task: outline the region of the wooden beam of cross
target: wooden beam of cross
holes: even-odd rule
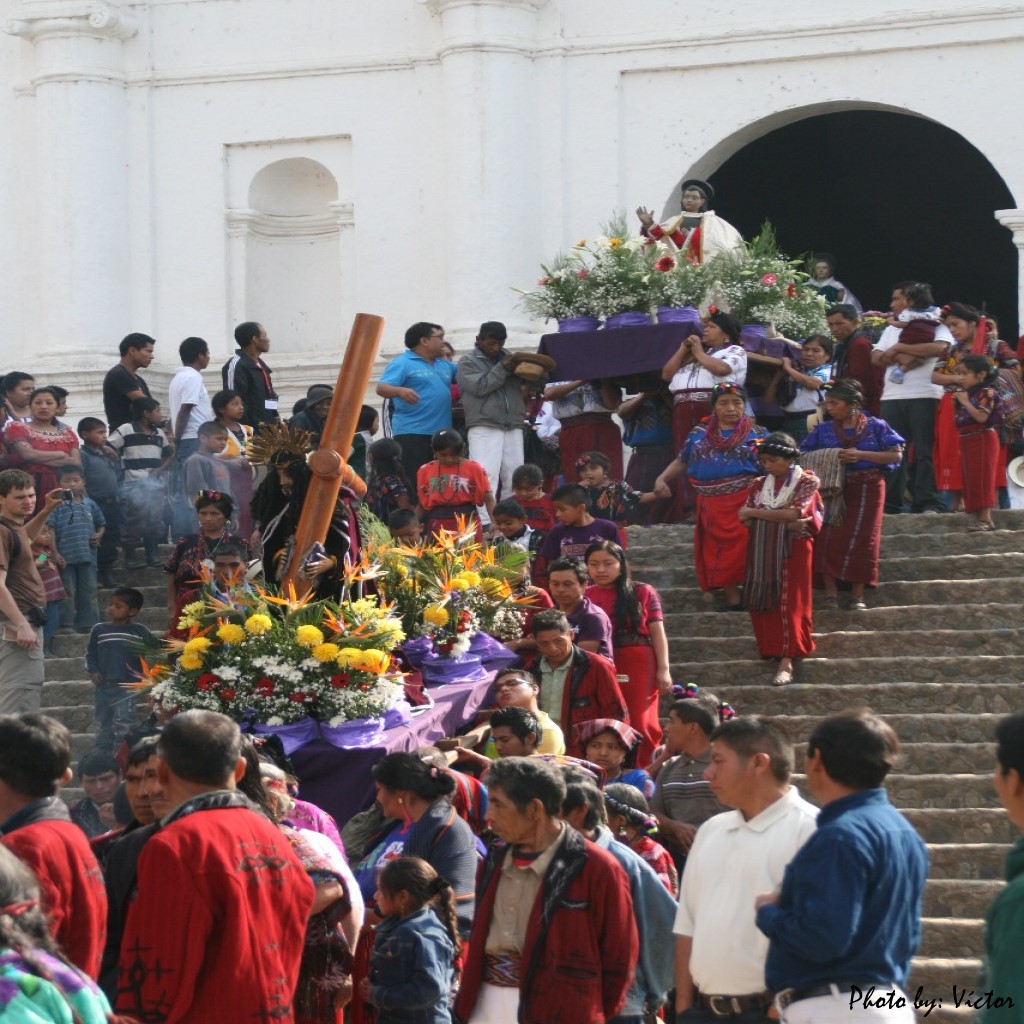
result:
[[[311,585],[300,573],[305,555],[315,543],[325,543],[341,486],[342,462],[350,453],[364,397],[367,391],[384,327],[384,318],[360,312],[355,318],[338,376],[334,393],[317,450],[308,458],[311,476],[296,532],[295,553],[283,585],[293,584],[298,595],[304,595]]]

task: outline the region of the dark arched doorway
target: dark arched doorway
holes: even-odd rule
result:
[[[774,223],[781,248],[791,255],[826,249],[838,257],[838,277],[849,285],[867,308],[887,308],[892,283],[908,277],[931,282],[940,304],[955,299],[983,307],[999,318],[1001,336],[1011,340],[1017,336],[1017,252],[1009,231],[994,218],[994,211],[1017,206],[999,174],[979,150],[953,130],[920,117],[874,110],[848,110],[814,115],[770,131],[736,151],[716,168],[707,160],[698,165],[717,188],[716,210],[749,238],[756,234],[765,218]]]

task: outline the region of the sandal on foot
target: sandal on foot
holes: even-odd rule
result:
[[[977,521],[970,523],[967,527],[967,532],[985,532],[994,529],[994,524]]]
[[[784,686],[793,683],[793,672],[788,670],[777,672],[771,681],[771,686]]]

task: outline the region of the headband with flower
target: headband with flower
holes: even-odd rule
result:
[[[698,684],[690,682],[683,686],[675,683],[672,688],[673,696],[677,699],[696,699],[700,693]],[[730,703],[720,700],[717,705],[718,718],[721,723],[737,717],[737,713]]]

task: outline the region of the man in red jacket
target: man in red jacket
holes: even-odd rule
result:
[[[39,880],[44,910],[50,922],[52,934],[69,960],[94,979],[98,976],[106,931],[107,901],[101,871],[84,832],[71,821],[66,807],[56,795],[60,786],[70,782],[72,741],[69,731],[55,719],[33,712],[0,716],[0,841],[27,864]]]
[[[596,653],[584,650],[574,644],[572,629],[564,613],[557,609],[546,609],[534,615],[531,627],[540,657],[532,671],[540,686],[538,698],[539,707],[560,725],[566,739],[566,753],[577,758],[586,757],[583,748],[574,738],[573,725],[598,718],[611,718],[624,722],[629,722],[628,711],[618,682],[614,662]]]
[[[229,717],[210,711],[188,711],[173,718],[161,734],[158,745],[158,780],[174,810],[164,817],[161,828],[145,845],[138,859],[136,899],[129,905],[122,942],[116,1011],[141,1021],[198,1024],[226,1024],[237,1021],[271,1021],[292,1024],[292,1006],[314,887],[283,833],[255,810],[235,784],[245,773],[238,726]]]
[[[633,977],[640,948],[628,878],[617,860],[559,819],[567,785],[558,770],[540,759],[512,757],[495,761],[488,777],[492,829],[509,844],[492,852],[481,873],[477,891],[477,909],[455,1011],[459,1024],[567,1024],[574,1021],[603,1024],[620,1012]]]

